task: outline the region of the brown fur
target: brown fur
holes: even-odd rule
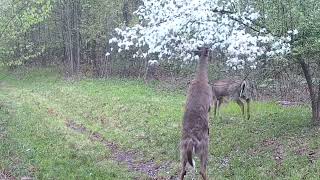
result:
[[[197,70],[195,79],[192,81],[188,91],[188,95],[183,120],[183,124],[181,144],[181,148],[182,168],[180,176],[180,179],[184,179],[186,172],[186,164],[188,163],[193,167],[192,158],[193,152],[199,157],[201,162],[200,169],[200,173],[203,179],[207,179],[206,169],[208,158],[209,127],[208,125],[210,108],[212,96],[212,91],[210,86],[208,83],[208,77],[207,73],[208,65],[208,51],[205,47],[200,50],[201,54]]]
[[[215,82],[212,86],[213,95],[214,113],[215,117],[217,112],[218,111],[221,104],[228,99],[234,100],[240,107],[243,115],[244,115],[244,102],[246,102],[247,106],[247,119],[250,119],[250,100],[245,94],[245,92],[247,88],[247,82],[243,80],[222,79]]]

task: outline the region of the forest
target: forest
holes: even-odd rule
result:
[[[319,179],[320,173],[320,1],[312,0],[101,0],[0,0],[0,179],[179,179],[183,157],[182,138],[191,97],[202,99],[201,95],[192,95],[192,89],[199,80],[202,62],[206,60],[205,77],[200,83],[206,83],[196,93],[203,92],[206,86],[210,87],[209,104],[199,99],[200,105],[208,105],[208,132],[207,179]],[[187,165],[186,179],[205,178],[199,170],[203,159],[194,155],[195,169]]]

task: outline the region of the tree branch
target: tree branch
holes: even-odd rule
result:
[[[26,7],[24,6],[20,8],[20,10],[19,8],[17,12],[15,12],[15,16],[14,14],[10,19],[9,17],[9,20],[5,23],[6,24],[1,27],[0,36],[0,40],[2,38],[4,33],[10,24],[13,20],[14,18],[18,16],[20,11],[21,11]]]

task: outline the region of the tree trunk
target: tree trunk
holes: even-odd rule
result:
[[[75,73],[79,74],[80,72],[80,44],[81,46],[80,37],[80,14],[79,16],[80,10],[80,1],[77,1],[76,3],[75,22],[76,26],[75,28],[76,34],[76,55],[77,59],[76,64],[76,70],[77,72]]]
[[[318,125],[320,125],[320,81],[319,79],[318,86],[318,92],[317,95],[318,93],[317,97],[318,95],[317,100],[316,106],[317,104],[317,108],[316,112],[317,116],[316,120],[315,120]],[[318,60],[318,73],[320,69],[320,60]]]
[[[316,114],[317,112],[317,117],[315,121],[317,124],[318,125],[320,125],[320,82],[319,80],[318,87],[318,91],[317,106],[317,111]],[[320,70],[320,66],[319,64],[319,68]]]
[[[309,92],[310,96],[312,112],[312,120],[314,125],[320,125],[319,112],[320,108],[318,108],[320,103],[319,100],[319,94],[320,92],[318,92],[318,98],[315,96],[317,96],[314,90],[313,84],[312,82],[312,78],[310,72],[309,66],[306,63],[304,59],[300,56],[298,58],[299,64],[300,64],[304,74],[305,78],[307,82]],[[320,89],[320,86],[319,87]]]
[[[92,63],[93,76],[94,75],[96,77],[98,77],[99,73],[98,70],[97,55],[97,42],[96,40],[92,40],[92,42],[90,42],[90,51],[91,49],[90,59]]]
[[[129,26],[129,23],[131,19],[131,17],[129,13],[129,5],[128,0],[124,0],[124,1],[123,5],[122,10],[124,21],[126,26]]]
[[[71,0],[67,0],[68,4],[67,5],[67,23],[67,29],[68,41],[69,57],[70,72],[69,76],[75,75],[74,74],[74,56],[72,36],[72,19],[71,19],[73,16],[71,7],[72,5],[70,1]]]

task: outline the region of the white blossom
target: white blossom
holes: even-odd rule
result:
[[[251,65],[250,68],[252,69],[256,69],[256,65]]]
[[[117,42],[118,41],[117,38],[114,37],[110,39],[109,42],[110,43]]]
[[[158,65],[160,63],[156,60],[149,60],[148,63],[150,65]]]
[[[291,40],[291,36],[287,36],[285,40],[290,42]]]
[[[232,66],[237,66],[241,69],[246,62],[253,63],[258,57],[265,54],[268,56],[280,55],[290,52],[290,46],[287,42],[291,40],[291,37],[281,38],[277,38],[268,33],[265,28],[258,29],[258,31],[248,31],[248,26],[252,26],[254,22],[260,18],[260,14],[251,7],[246,8],[242,13],[237,7],[238,0],[227,1],[215,0],[143,0],[143,5],[135,12],[141,22],[132,27],[116,28],[115,30],[116,36],[109,40],[109,44],[116,43],[118,47],[118,53],[122,50],[127,50],[133,47],[142,49],[147,46],[147,51],[140,54],[135,52],[134,57],[145,57],[149,54],[154,53],[158,54],[159,58],[165,57],[171,59],[180,59],[184,62],[189,62],[197,57],[192,55],[192,51],[201,46],[206,46],[212,49],[219,48],[228,56],[227,65]],[[297,29],[292,31],[293,36],[298,33]]]

